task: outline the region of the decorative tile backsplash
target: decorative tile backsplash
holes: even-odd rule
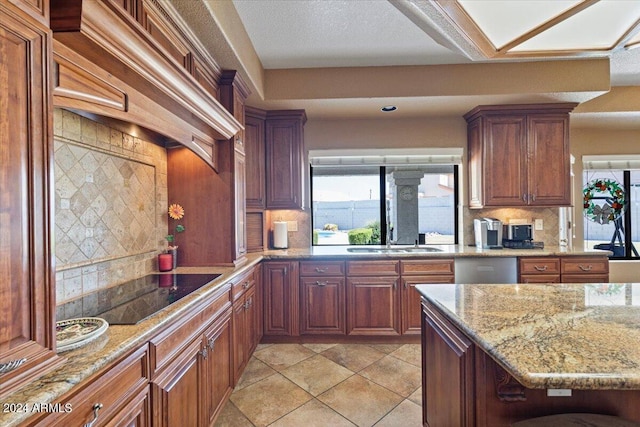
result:
[[[478,218],[496,218],[505,223],[515,219],[523,219],[533,224],[535,219],[542,219],[544,230],[534,230],[534,240],[543,242],[547,246],[559,246],[559,212],[558,208],[512,208],[474,209],[464,208],[464,244],[467,245],[475,243],[473,224],[474,219]]]
[[[62,109],[54,109],[55,236],[57,305],[93,292],[154,271],[156,255],[163,246],[167,228],[167,215],[166,152],[164,148]]]

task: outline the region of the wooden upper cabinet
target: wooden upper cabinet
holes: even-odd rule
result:
[[[530,199],[528,204],[546,206],[565,206],[571,204],[569,129],[569,114],[549,114],[531,115],[527,116],[528,144],[528,178]]]
[[[269,111],[267,115],[266,128],[266,209],[301,209],[304,203],[303,199],[304,155],[303,128],[306,118],[305,110],[289,110],[285,111]]]
[[[55,351],[55,286],[52,259],[52,222],[51,183],[53,150],[48,72],[50,57],[51,34],[40,22],[32,19],[11,3],[1,2],[0,7],[0,61],[2,68],[0,75],[0,114],[2,125],[0,137],[0,232],[3,238],[0,247],[0,293],[2,297],[0,320],[0,365],[6,373],[0,373],[0,398],[55,366],[58,360]]]
[[[245,107],[245,128],[244,132],[245,138],[246,162],[247,167],[246,186],[246,197],[247,209],[264,209],[266,205],[265,162],[265,128],[266,112],[262,110],[249,107]]]
[[[492,207],[544,206],[567,206],[571,205],[570,190],[569,114],[576,104],[570,103],[554,104],[488,106],[477,107],[465,115],[468,125],[469,206],[473,208]]]

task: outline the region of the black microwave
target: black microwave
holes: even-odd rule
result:
[[[533,240],[533,224],[507,224],[503,226],[503,238],[505,239],[517,241]]]

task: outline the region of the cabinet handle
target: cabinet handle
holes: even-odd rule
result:
[[[93,425],[98,421],[99,413],[98,415],[99,410],[103,408],[103,404],[101,403],[97,403],[93,405],[93,413],[94,419],[87,423],[85,423],[83,427],[93,427]]]
[[[586,266],[580,265],[579,264],[579,268],[583,271],[591,271],[593,267],[592,265],[589,265],[585,267]]]
[[[321,273],[326,273],[328,269],[326,267],[324,268],[316,267],[315,270],[316,272]]]
[[[522,198],[525,203],[527,202],[527,194],[523,194]]]
[[[325,281],[316,281],[316,285],[319,286],[323,287],[327,285],[327,282]]]
[[[206,345],[202,350],[198,352],[204,359],[207,359],[208,355],[208,351]]]
[[[246,281],[242,284],[243,289],[247,289],[249,287],[249,283],[250,282]]]
[[[539,266],[535,265],[534,268],[538,271],[542,271],[540,272],[546,271],[548,267],[547,265],[541,266]]]
[[[534,194],[531,195],[532,201],[534,201],[535,203],[536,199],[536,195]]]
[[[215,344],[215,340],[214,338],[210,338],[208,341],[207,345],[212,352],[214,349]]]
[[[23,359],[18,359],[14,360],[4,363],[0,363],[0,374],[3,374],[11,371],[17,368],[26,362],[28,360],[25,358],[21,358]]]

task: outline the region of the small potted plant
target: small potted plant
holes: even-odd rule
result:
[[[175,234],[169,234],[165,238],[168,243],[167,252],[173,254],[173,268],[177,268],[177,251],[178,247],[175,240]],[[181,205],[177,204],[171,204],[168,209],[168,214],[171,219],[177,221],[183,219],[185,213],[184,209]],[[185,231],[185,226],[181,224],[175,224],[175,233],[180,233]]]

